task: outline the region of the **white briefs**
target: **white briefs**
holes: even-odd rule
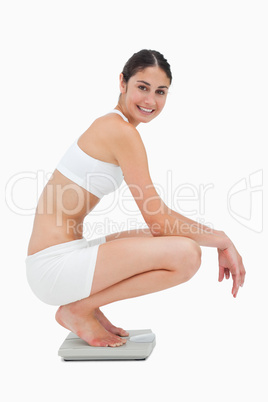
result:
[[[93,279],[99,246],[106,242],[106,236],[88,241],[84,238],[63,243],[52,246],[26,257],[25,261],[26,265],[27,280],[34,294],[42,301],[48,304],[58,306],[70,303],[90,296]]]

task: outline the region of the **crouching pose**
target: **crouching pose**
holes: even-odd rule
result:
[[[61,159],[41,195],[37,207],[26,260],[27,279],[32,290],[39,299],[46,303],[59,306],[55,317],[58,323],[76,334],[92,346],[114,347],[124,345],[127,332],[111,323],[100,310],[101,306],[117,301],[160,291],[186,282],[195,275],[201,264],[201,246],[216,247],[218,251],[219,269],[219,281],[232,276],[233,281],[232,294],[236,296],[245,279],[245,270],[240,256],[231,240],[224,232],[211,229],[185,217],[169,208],[159,196],[151,180],[146,152],[142,139],[136,128],[140,123],[148,123],[159,115],[164,107],[172,78],[169,64],[161,53],[150,50],[141,50],[127,61],[120,76],[120,97],[115,108],[96,120],[68,149]],[[147,225],[145,229],[115,233],[89,241],[83,236],[83,221],[100,201],[102,197],[116,190],[121,184],[124,178]]]

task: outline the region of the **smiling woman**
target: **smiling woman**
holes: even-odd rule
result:
[[[119,77],[120,95],[118,103],[112,111],[97,119],[70,147],[60,160],[51,178],[45,187],[37,205],[33,229],[29,244],[26,265],[28,282],[36,296],[46,303],[60,306],[56,314],[56,321],[93,346],[122,346],[127,340],[120,338],[128,335],[123,329],[113,326],[98,308],[110,303],[159,291],[188,281],[199,269],[201,262],[201,246],[217,247],[219,256],[219,280],[233,276],[232,296],[236,297],[239,287],[244,284],[245,272],[241,257],[228,237],[221,231],[217,231],[189,219],[168,208],[157,192],[150,176],[146,151],[140,135],[136,128],[141,123],[148,123],[159,115],[164,107],[172,78],[169,64],[161,53],[150,50],[143,50],[131,56]],[[116,190],[124,179],[148,227],[144,230],[120,232],[88,241],[83,236],[83,221],[104,196]]]
[[[169,87],[170,85],[170,80],[162,69],[157,66],[152,67],[147,67],[146,70],[139,71],[126,82],[123,73],[120,76],[120,88],[121,94],[118,105],[121,111],[126,115],[131,115],[129,122],[135,127],[140,123],[147,123],[159,115],[165,105]],[[160,81],[162,85],[158,85]]]
[[[164,107],[169,87],[172,81],[172,75],[169,64],[162,54],[156,51],[149,50],[143,50],[134,54],[126,63],[120,76],[120,92],[119,103],[123,113],[128,111],[133,113],[135,118],[130,121],[135,127],[141,122],[146,123],[150,121],[158,115]],[[133,108],[130,110],[124,110],[131,106],[133,102],[135,105],[135,109],[138,109],[139,113]],[[126,95],[123,101],[122,99],[122,95]]]

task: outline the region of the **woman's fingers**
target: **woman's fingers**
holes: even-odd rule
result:
[[[221,282],[224,278],[229,279],[231,274],[233,281],[232,294],[235,298],[237,296],[240,286],[243,286],[245,280],[245,276],[246,272],[241,257],[233,245],[228,248],[223,250],[218,249],[219,261],[219,281]]]
[[[242,261],[241,262],[241,285],[239,286],[243,286],[245,281],[245,277],[246,273],[244,265]]]
[[[239,270],[237,268],[237,272],[233,274],[232,273],[233,283],[232,293],[234,297],[236,297],[241,283],[241,279]]]
[[[226,280],[227,278],[228,280],[230,276],[230,272],[228,268],[225,268],[224,271]]]
[[[236,274],[234,275],[233,276],[234,281],[233,292],[234,297],[236,297],[238,292],[239,288],[243,286],[245,279],[245,275],[246,273],[242,260],[242,258],[237,269],[236,270]]]
[[[219,279],[218,279],[220,283],[224,278],[224,274],[225,270],[223,266],[219,265]]]
[[[224,278],[225,277],[227,279],[231,278],[230,277],[230,272],[228,268],[224,268],[223,266],[219,266],[219,282],[221,282]]]

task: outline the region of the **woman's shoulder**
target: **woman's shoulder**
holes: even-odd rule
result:
[[[97,159],[103,160],[112,163],[118,164],[115,154],[118,149],[132,148],[134,143],[141,140],[138,132],[134,126],[123,119],[120,115],[113,113],[109,113],[94,120],[90,127],[79,137],[78,142],[79,147],[85,152]]]
[[[111,140],[115,139],[119,139],[123,136],[124,138],[130,136],[135,136],[135,135],[139,137],[140,135],[137,129],[131,124],[123,119],[120,115],[116,113],[111,112],[106,114],[95,119],[91,126],[89,127],[88,132],[95,133],[101,138],[102,137]]]
[[[123,119],[119,114],[111,112],[108,113],[97,118],[96,118],[92,124],[92,126],[97,127],[102,127],[108,129],[106,130],[111,130],[115,128],[119,128],[119,129],[132,127],[135,128],[131,124]]]

